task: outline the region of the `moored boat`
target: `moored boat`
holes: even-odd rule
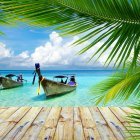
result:
[[[58,78],[57,79],[57,81],[52,80],[45,78],[41,75],[40,69],[40,65],[38,63],[36,64],[35,65],[36,70],[35,71],[35,75],[33,80],[33,84],[34,84],[36,73],[37,71],[37,73],[39,77],[39,88],[40,88],[40,83],[43,88],[46,95],[47,96],[58,95],[71,92],[76,89],[77,85],[77,84],[75,80],[75,76],[73,75],[70,76],[70,79],[68,76],[62,75],[55,76],[54,78]],[[39,89],[38,93],[41,90]],[[58,80],[59,78],[60,80],[59,82]],[[68,81],[69,78],[69,83]]]
[[[0,76],[0,89],[6,89],[18,87],[23,85],[23,80],[25,79],[22,79],[22,75],[17,76],[13,74],[9,74],[7,75],[4,77],[5,76]],[[14,77],[17,77],[16,80],[11,79]]]

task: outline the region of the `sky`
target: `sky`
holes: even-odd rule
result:
[[[107,58],[108,52],[105,53],[97,62],[93,63],[94,60],[89,63],[87,63],[90,58],[95,52],[103,43],[104,42],[100,42],[94,47],[89,51],[81,55],[77,55],[78,51],[82,49],[84,47],[90,42],[88,41],[81,45],[75,47],[71,44],[79,38],[79,36],[74,36],[64,37],[60,36],[59,32],[54,30],[52,30],[49,28],[36,28],[25,26],[21,25],[23,26],[15,27],[0,27],[0,31],[4,32],[5,34],[4,36],[0,36],[0,70],[21,69],[26,70],[30,69],[34,69],[34,64],[36,63],[40,63],[42,69],[45,69],[52,70],[50,69],[59,70],[67,69],[65,70],[78,69],[104,69],[103,65],[106,58]]]

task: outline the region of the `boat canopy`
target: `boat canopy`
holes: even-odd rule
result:
[[[67,78],[67,76],[61,75],[56,75],[58,76],[54,76],[54,78]]]
[[[4,77],[9,77],[10,78],[15,76],[17,76],[13,74],[9,74]]]

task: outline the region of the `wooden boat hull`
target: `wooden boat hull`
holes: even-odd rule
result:
[[[23,85],[23,83],[15,81],[11,79],[4,77],[0,77],[0,89],[6,89],[18,87]]]
[[[76,89],[77,85],[72,86],[65,84],[54,81],[47,79],[43,79],[43,81],[41,83],[42,86],[46,95],[47,96],[58,95],[66,93],[71,92]]]

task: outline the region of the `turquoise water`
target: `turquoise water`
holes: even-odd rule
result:
[[[27,82],[27,84],[25,81],[24,86],[16,88],[4,90],[0,90],[0,106],[45,106],[43,107],[52,106],[91,106],[95,105],[95,101],[96,93],[95,94],[93,90],[91,93],[91,87],[101,81],[105,79],[114,72],[110,70],[78,70],[62,71],[58,70],[46,71],[42,71],[42,75],[50,79],[53,79],[53,76],[61,74],[68,74],[68,73],[72,74],[76,74],[76,77],[78,85],[77,90],[70,93],[59,96],[51,97],[46,97],[44,93],[42,88],[41,87],[41,92],[39,96],[37,94],[38,83],[37,82],[37,78],[34,86],[32,86],[33,73],[34,72],[30,70],[22,71],[15,70],[13,71],[0,71],[0,75],[5,75],[9,73],[18,74],[22,73],[25,80],[26,78]],[[115,105],[115,102],[110,104]]]

